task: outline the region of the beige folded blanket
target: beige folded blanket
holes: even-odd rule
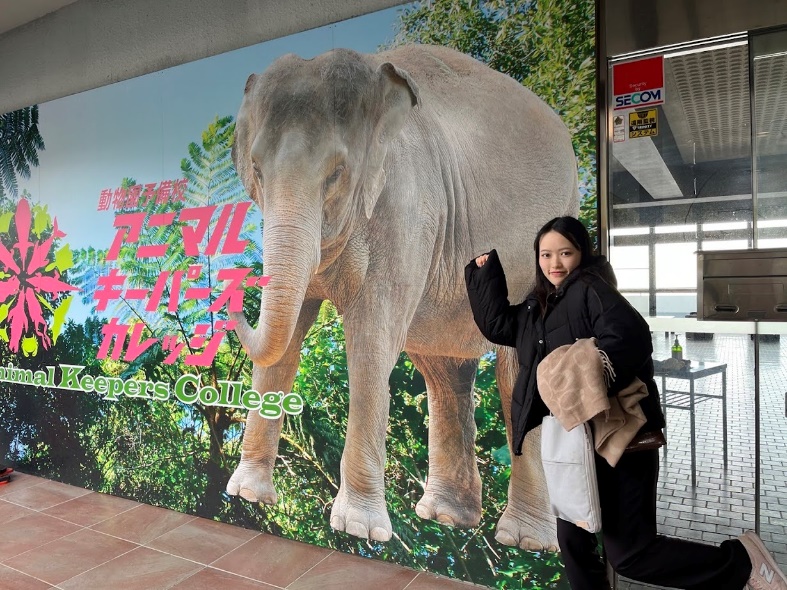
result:
[[[537,384],[542,400],[567,431],[590,419],[593,431],[596,451],[614,467],[629,444],[646,420],[638,401],[649,395],[644,383],[637,378],[616,396],[608,397],[608,384],[614,377],[614,370],[605,354],[597,348],[595,338],[577,340],[573,345],[567,345],[557,348],[539,363],[537,370]]]

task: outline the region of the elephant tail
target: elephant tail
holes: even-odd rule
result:
[[[500,396],[506,427],[506,431],[509,449],[512,449],[512,439],[513,431],[512,427],[511,404],[515,382],[518,374],[518,362],[516,356],[516,349],[512,347],[501,346],[496,349],[497,358],[495,371],[497,384]]]
[[[518,363],[516,357],[516,348],[507,346],[501,346],[497,348],[496,380],[502,396],[511,396],[518,373]]]

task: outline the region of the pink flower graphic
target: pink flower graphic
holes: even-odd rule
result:
[[[58,266],[50,260],[54,240],[66,236],[58,227],[56,218],[50,236],[44,240],[31,241],[31,224],[33,220],[29,203],[26,199],[20,199],[13,220],[17,241],[8,249],[0,240],[0,308],[8,309],[6,318],[0,318],[0,326],[4,323],[11,328],[8,337],[10,351],[18,352],[23,336],[29,336],[31,332],[40,341],[44,348],[49,348],[52,344],[42,306],[53,310],[51,303],[65,293],[79,289],[62,281]]]

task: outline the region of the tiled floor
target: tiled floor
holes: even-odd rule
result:
[[[0,590],[34,590],[52,588],[67,590],[115,590],[200,589],[243,590],[284,588],[295,590],[365,589],[386,590],[460,590],[478,587],[470,584],[301,543],[74,487],[21,473],[15,473],[10,484],[0,487],[0,519],[5,534],[0,537]]]
[[[705,400],[696,407],[697,487],[691,487],[690,436],[689,412],[668,409],[668,451],[661,464],[658,494],[658,527],[662,534],[714,544],[755,528],[754,459],[754,346],[748,335],[716,335],[708,341],[685,340],[681,334],[685,359],[727,363],[728,445],[728,466],[725,473],[723,462],[722,410],[720,400]],[[760,346],[761,454],[760,534],[783,570],[787,571],[787,422],[785,400],[787,385],[787,336],[777,341],[762,342]],[[696,390],[718,395],[722,392],[721,375],[715,375],[696,381]],[[663,333],[656,333],[653,338],[655,358],[668,358],[673,337],[665,338]],[[650,589],[654,587],[621,580],[617,587],[622,590]],[[686,381],[668,379],[667,388],[688,390]]]

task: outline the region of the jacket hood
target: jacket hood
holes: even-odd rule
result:
[[[604,256],[594,256],[588,265],[575,269],[563,282],[556,291],[557,294],[561,294],[572,284],[582,277],[593,276],[597,277],[613,287],[617,289],[617,280],[611,265]]]
[[[611,265],[607,260],[605,256],[596,256],[591,264],[582,269],[587,273],[596,275],[613,287],[617,288],[617,280],[613,269]]]

